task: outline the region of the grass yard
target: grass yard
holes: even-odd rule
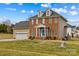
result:
[[[1,33],[0,34],[0,39],[9,39],[13,38],[13,34]]]
[[[79,40],[74,40],[66,41],[66,48],[60,48],[60,41],[56,40],[57,41],[51,40],[21,40],[17,41],[13,41],[5,42],[0,42],[0,55],[3,56],[79,56]]]

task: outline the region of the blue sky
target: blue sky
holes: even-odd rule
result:
[[[25,4],[21,3],[0,3],[0,22],[10,19],[8,20],[11,20],[12,23],[16,23],[20,21],[27,20],[28,20],[29,17],[32,16],[36,15],[40,9],[41,10],[44,11],[48,8],[50,8],[63,16],[72,24],[74,25],[74,24],[78,25],[79,21],[79,11],[78,13],[79,9],[79,3],[23,3]]]

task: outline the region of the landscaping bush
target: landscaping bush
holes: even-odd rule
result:
[[[46,39],[48,40],[52,40],[52,37],[51,36],[47,36]]]
[[[36,38],[34,36],[30,36],[30,37],[28,38],[32,40]]]
[[[53,39],[56,40],[58,38],[54,36]]]

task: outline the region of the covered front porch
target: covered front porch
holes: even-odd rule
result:
[[[36,34],[35,38],[40,39],[44,39],[48,37],[52,37],[50,36],[53,35],[50,29],[50,28],[45,25],[41,24],[41,25],[36,26]]]

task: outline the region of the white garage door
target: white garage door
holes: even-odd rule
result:
[[[16,39],[23,39],[21,40],[25,39],[28,39],[28,33],[24,32],[19,32],[17,33],[16,34]]]

